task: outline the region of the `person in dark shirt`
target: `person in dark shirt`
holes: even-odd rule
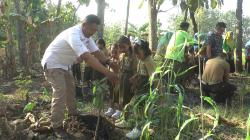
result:
[[[223,44],[223,40],[222,35],[224,33],[226,26],[227,25],[223,22],[219,22],[216,24],[216,28],[215,32],[210,32],[208,33],[207,46],[206,51],[207,57],[208,59],[217,57],[218,56],[222,53],[223,53],[223,47],[222,49]]]

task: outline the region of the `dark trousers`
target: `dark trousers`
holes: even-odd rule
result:
[[[225,82],[220,82],[222,83],[212,85],[208,85],[202,84],[203,91],[205,92],[207,96],[211,97],[216,103],[225,103],[225,102],[228,98],[230,102],[232,96],[234,95],[234,91],[236,90],[236,87],[233,85],[229,83]]]
[[[235,65],[234,60],[232,56],[229,56],[226,61],[229,63],[230,67],[230,72],[233,73],[235,72]]]

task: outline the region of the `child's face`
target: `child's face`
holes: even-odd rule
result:
[[[119,57],[119,55],[118,48],[113,48],[112,46],[111,53],[111,57],[115,59],[118,59]]]
[[[119,45],[119,49],[120,53],[127,53],[129,48],[129,45],[127,44],[122,43],[120,44]]]
[[[142,49],[138,49],[138,51],[136,55],[138,59],[142,60],[145,59],[144,53]]]

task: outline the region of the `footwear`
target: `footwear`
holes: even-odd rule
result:
[[[117,123],[115,123],[115,126],[119,128],[127,128],[128,127],[128,123],[124,120],[121,121]]]
[[[68,133],[62,128],[64,127],[60,127],[56,128],[53,128],[55,136],[58,138],[63,139],[68,139],[69,137]]]
[[[119,119],[121,116],[121,111],[117,110],[116,111],[111,117],[115,119]]]
[[[115,111],[111,108],[107,108],[109,109],[104,113],[106,116],[111,117],[114,112]]]
[[[126,134],[126,137],[130,139],[136,139],[140,137],[141,133],[141,131],[139,129],[135,128],[133,130]]]

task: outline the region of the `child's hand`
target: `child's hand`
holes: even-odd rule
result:
[[[119,66],[117,62],[113,61],[111,61],[110,64],[110,68],[114,70],[114,72],[118,72],[119,68]]]

